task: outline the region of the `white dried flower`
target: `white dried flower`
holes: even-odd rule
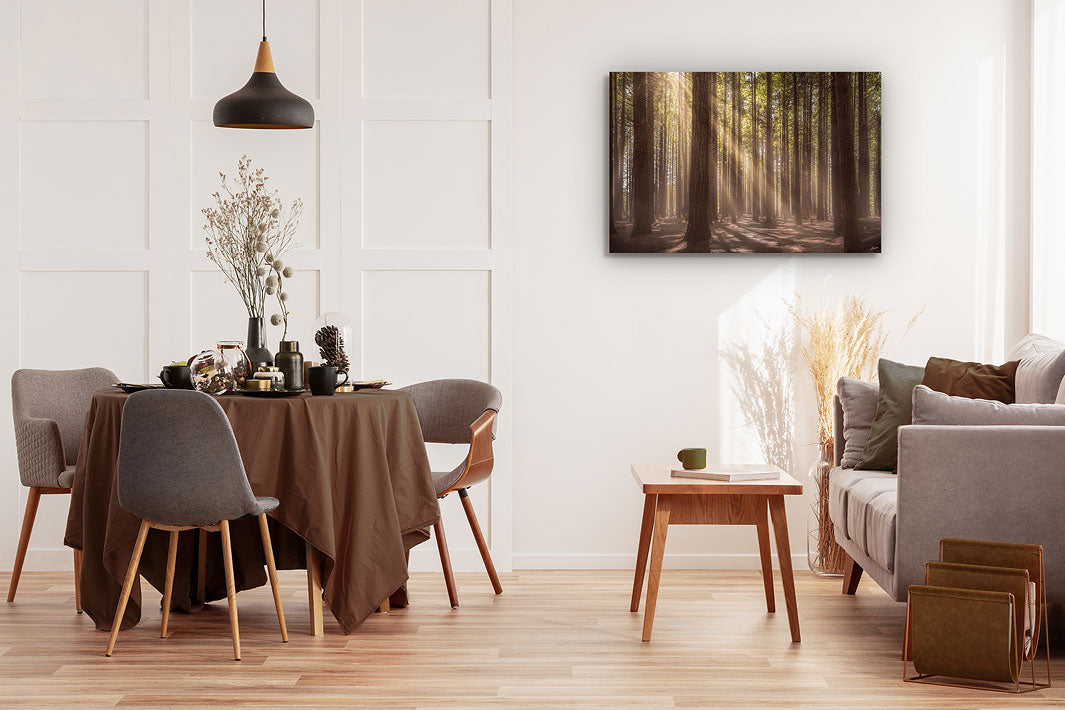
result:
[[[273,314],[270,318],[270,323],[274,326],[279,326],[282,322],[282,316],[279,314]]]
[[[270,212],[270,216],[273,218],[277,218],[279,215],[279,209],[275,209]]]
[[[291,278],[294,274],[294,269],[290,266],[285,266],[282,271],[282,275],[286,278]]]
[[[258,253],[265,253],[267,250],[267,245],[265,241],[260,240],[256,242],[255,247],[255,251]]]
[[[264,292],[268,295],[274,295],[276,292],[276,287],[271,286],[267,286]]]
[[[265,266],[259,266],[256,270],[256,275],[260,277],[265,276],[267,272],[267,270]]]
[[[273,252],[267,252],[266,256],[265,257],[265,262],[269,264],[270,263],[274,261],[274,257],[272,253]]]
[[[265,231],[267,227],[267,222],[263,221],[258,223],[258,229],[260,233],[266,232]]]
[[[276,286],[277,282],[277,278],[272,274],[266,277],[266,284],[269,289]]]
[[[281,292],[279,297],[282,302],[287,301],[290,295],[286,292]]]

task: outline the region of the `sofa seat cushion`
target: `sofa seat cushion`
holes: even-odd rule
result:
[[[864,540],[864,534],[854,532],[849,524],[849,511],[852,501],[852,490],[859,484],[867,480],[881,480],[893,482],[897,485],[897,478],[891,471],[858,470],[850,468],[836,467],[829,473],[829,514],[837,530],[846,539],[858,540],[857,534]]]
[[[889,571],[894,571],[898,478],[894,476],[868,478],[858,482],[848,491],[847,514],[847,529],[852,540],[872,559]]]

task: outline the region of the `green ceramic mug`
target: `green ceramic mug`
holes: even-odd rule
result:
[[[684,469],[689,470],[702,469],[706,467],[706,458],[707,452],[705,448],[685,448],[678,452],[677,457]]]

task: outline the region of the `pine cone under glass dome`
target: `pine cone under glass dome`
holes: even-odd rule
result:
[[[319,316],[315,323],[315,340],[323,363],[337,368],[337,371],[350,372],[350,363],[349,350],[353,332],[351,322],[342,314],[335,312],[328,312]]]

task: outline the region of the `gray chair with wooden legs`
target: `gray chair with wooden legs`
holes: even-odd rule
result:
[[[480,381],[463,379],[447,379],[422,382],[401,389],[412,394],[418,413],[424,440],[428,443],[469,444],[469,451],[464,461],[450,472],[432,472],[437,498],[441,499],[457,490],[484,564],[496,594],[502,594],[502,588],[467,490],[471,486],[487,479],[493,471],[493,446],[495,422],[501,403],[501,393],[492,385]],[[453,609],[459,606],[457,592],[442,520],[433,525],[450,602]]]
[[[132,395],[123,408],[118,468],[118,496],[121,507],[142,520],[113,622],[106,655],[112,655],[133,583],[137,580],[139,562],[150,528],[170,532],[162,609],[161,637],[166,638],[179,534],[183,530],[221,532],[225,575],[235,659],[241,658],[229,521],[248,515],[257,516],[283,643],[288,640],[266,515],[280,505],[276,498],[256,496],[252,493],[229,421],[218,403],[210,395],[190,390],[143,391]]]
[[[14,601],[41,494],[70,494],[83,428],[93,394],[117,382],[115,374],[103,367],[71,370],[51,370],[19,369],[12,376],[12,409],[20,479],[29,491],[7,597],[8,602]],[[81,550],[74,550],[75,601],[76,609],[80,613],[80,572]]]

